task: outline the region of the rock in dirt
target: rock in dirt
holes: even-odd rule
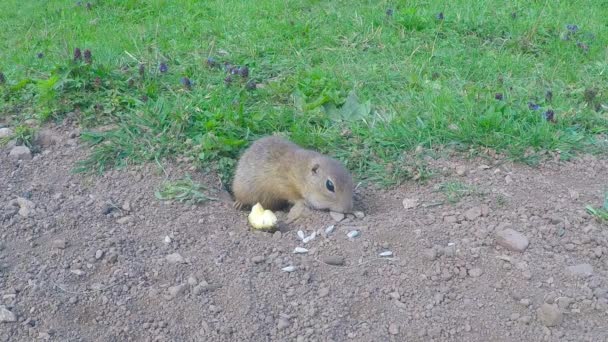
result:
[[[277,329],[279,330],[283,330],[287,329],[290,325],[290,324],[289,320],[283,317],[282,317],[278,320]]]
[[[178,285],[169,287],[167,290],[168,295],[169,299],[172,299],[184,293],[187,288],[187,284],[180,284]]]
[[[13,131],[9,128],[0,128],[0,139],[5,138],[9,138],[13,135]]]
[[[29,148],[25,146],[14,146],[9,153],[9,157],[14,160],[31,160],[32,158],[31,152]]]
[[[178,264],[185,263],[185,260],[179,253],[175,252],[177,253],[173,253],[166,256],[166,259],[169,263],[174,264]]]
[[[0,323],[12,323],[17,321],[17,318],[15,314],[3,306],[0,306]]]
[[[398,325],[394,323],[390,323],[388,329],[389,333],[392,335],[398,335],[399,333],[399,327]]]
[[[588,277],[592,275],[593,275],[593,266],[587,263],[582,263],[584,264],[579,264],[567,267],[567,271],[570,275],[580,277]]]
[[[65,249],[67,245],[66,241],[63,239],[57,239],[52,241],[52,247],[56,249]]]
[[[337,222],[338,222],[342,221],[345,217],[346,216],[342,213],[331,211],[330,212],[330,216]]]
[[[481,216],[482,216],[482,208],[479,206],[471,208],[464,213],[465,218],[469,221],[473,221]]]
[[[466,174],[467,170],[466,166],[460,165],[458,166],[456,166],[455,170],[457,175],[460,176],[464,176]]]
[[[468,271],[469,276],[476,278],[481,276],[483,274],[483,270],[479,268],[473,268]]]
[[[556,304],[552,304],[544,303],[541,307],[537,309],[537,317],[542,324],[547,327],[554,327],[560,324],[563,318],[563,314]]]
[[[403,198],[402,204],[404,208],[405,209],[410,209],[414,208],[418,206],[418,199],[416,198],[405,198],[404,200]]]
[[[255,257],[251,257],[253,258],[251,259],[253,263],[257,264],[261,263],[265,261],[265,257],[263,256],[253,256]]]
[[[101,259],[104,255],[104,251],[102,250],[97,250],[95,254],[95,259],[97,260]]]
[[[328,264],[329,265],[339,266],[343,266],[345,262],[345,261],[344,257],[340,256],[327,256],[322,259],[324,263]]]
[[[27,199],[20,197],[17,198],[17,203],[20,207],[19,211],[19,215],[23,217],[28,217],[32,215],[36,206],[33,202]]]
[[[524,235],[508,227],[507,229],[500,231],[496,235],[496,243],[501,246],[509,250],[519,252],[523,252],[528,246],[529,242],[528,238]]]
[[[365,213],[361,211],[357,211],[353,212],[354,216],[359,219],[361,219],[365,217]]]

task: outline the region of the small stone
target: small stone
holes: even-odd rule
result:
[[[469,221],[473,221],[479,217],[482,216],[482,211],[481,207],[478,206],[476,207],[471,208],[464,213],[465,218]]]
[[[198,284],[198,280],[193,276],[189,276],[187,281],[190,286],[196,286]]]
[[[29,148],[25,146],[14,146],[9,153],[9,157],[14,160],[31,160],[32,158],[31,152]]]
[[[560,309],[564,310],[568,309],[571,304],[573,301],[571,298],[567,297],[560,297],[556,299],[557,304]]]
[[[0,128],[0,139],[5,138],[9,138],[13,135],[13,131],[9,128]]]
[[[549,327],[553,327],[558,325],[562,322],[563,315],[557,305],[553,304],[544,303],[541,307],[537,309],[537,316],[539,320],[544,326]]]
[[[437,257],[437,251],[433,248],[427,248],[429,249],[425,249],[423,253],[426,258],[432,261],[434,261]]]
[[[97,250],[95,254],[95,258],[96,260],[100,260],[104,255],[104,251],[102,250]]]
[[[469,276],[476,278],[481,276],[483,274],[483,270],[479,268],[473,268],[468,271]]]
[[[289,320],[283,317],[281,317],[278,321],[278,322],[277,326],[278,330],[283,330],[287,329],[290,325],[290,324]]]
[[[18,197],[16,201],[20,208],[18,212],[20,216],[24,217],[28,217],[31,216],[34,212],[36,205],[31,201],[27,199],[20,197]]]
[[[251,257],[253,258],[251,259],[253,263],[257,264],[261,263],[265,261],[265,257],[263,256],[253,256],[255,257]]]
[[[15,314],[3,306],[0,306],[0,323],[12,323],[17,321],[17,318]]]
[[[338,222],[342,221],[345,217],[346,216],[342,213],[331,211],[330,212],[330,216],[337,222]]]
[[[330,291],[328,287],[321,287],[318,292],[318,296],[321,298],[325,297],[329,294],[329,290]]]
[[[76,304],[78,302],[78,298],[76,297],[70,297],[68,301],[71,304]]]
[[[125,224],[131,222],[133,218],[133,217],[128,215],[123,217],[122,217],[116,220],[118,221],[115,221],[119,224]]]
[[[511,176],[510,175],[506,175],[505,178],[505,183],[507,184],[511,184],[513,181]]]
[[[569,266],[568,265],[567,270],[569,274],[578,277],[582,277],[584,278],[593,275],[593,266],[587,263],[582,263],[584,264],[578,264],[573,266]]]
[[[520,317],[518,321],[521,323],[528,325],[532,320],[532,317],[528,315],[527,315]]]
[[[52,245],[53,248],[58,249],[65,249],[67,245],[66,241],[63,239],[55,239],[57,240],[53,240],[51,245]]]
[[[394,323],[390,323],[388,329],[389,333],[392,335],[398,335],[399,333],[399,327],[398,325]]]
[[[510,320],[515,321],[519,319],[520,318],[520,314],[518,313],[512,313],[510,316]]]
[[[352,213],[354,214],[354,216],[359,219],[361,219],[365,217],[365,216],[364,212],[360,211],[356,211]]]
[[[518,302],[522,305],[526,307],[530,305],[531,303],[531,301],[529,299],[523,298]]]
[[[329,265],[339,266],[343,266],[345,262],[345,261],[344,257],[340,256],[328,256],[323,258],[323,262]]]
[[[131,206],[130,201],[126,200],[128,201],[125,201],[122,207],[123,210],[129,212],[131,211]]]
[[[405,198],[404,200],[403,198],[402,204],[405,210],[406,209],[410,209],[414,208],[418,206],[418,201],[420,201],[416,198]]]
[[[167,290],[168,296],[171,300],[172,299],[180,295],[186,291],[187,285],[185,284],[180,284],[178,285],[169,287]]]
[[[460,165],[458,166],[456,166],[455,170],[457,175],[460,176],[464,176],[466,174],[467,170],[466,166]]]
[[[185,260],[179,253],[175,252],[177,253],[173,253],[166,256],[166,259],[169,263],[174,264],[178,264],[185,263]]]
[[[520,233],[508,227],[507,229],[500,231],[496,234],[496,243],[501,246],[509,250],[519,252],[523,252],[528,246],[529,242],[527,237]]]

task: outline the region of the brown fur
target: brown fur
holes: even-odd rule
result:
[[[239,160],[233,182],[232,188],[235,198],[235,207],[239,209],[259,203],[266,209],[275,210],[281,209],[290,204],[304,203],[313,209],[327,209],[339,212],[351,212],[353,203],[353,182],[351,176],[344,166],[338,161],[311,150],[304,149],[293,143],[277,136],[269,136],[260,139],[253,143],[243,154]],[[326,184],[327,179],[331,180],[335,189],[334,193],[328,190]]]

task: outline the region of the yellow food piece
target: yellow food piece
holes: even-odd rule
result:
[[[256,229],[261,229],[265,230],[273,228],[277,222],[277,218],[273,212],[269,210],[265,210],[258,202],[257,204],[253,206],[251,212],[248,217],[249,223]]]

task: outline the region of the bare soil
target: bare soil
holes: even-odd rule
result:
[[[96,175],[72,174],[75,162],[87,156],[87,148],[79,144],[73,126],[53,126],[32,160],[15,161],[9,154],[10,146],[0,151],[0,317],[9,320],[0,324],[0,341],[362,341],[608,341],[608,227],[585,212],[585,204],[601,205],[608,182],[608,159],[584,155],[571,162],[549,162],[535,168],[488,159],[455,156],[428,161],[437,173],[426,183],[412,181],[392,190],[379,190],[371,186],[358,186],[356,208],[366,213],[364,218],[349,217],[337,224],[326,212],[312,212],[305,218],[273,234],[249,230],[246,211],[235,211],[228,202],[214,201],[199,205],[159,201],[153,193],[163,181],[191,174],[193,179],[217,190],[217,179],[194,170],[187,162],[164,165],[148,164]],[[530,241],[523,252],[511,251],[496,244],[496,234],[508,227],[521,233]],[[465,197],[449,202],[440,187],[451,181],[471,186]],[[298,237],[297,231],[322,233],[305,245]],[[343,258],[343,265],[327,265],[326,257]],[[293,254],[297,245],[309,249],[307,254]],[[361,236],[350,239],[345,235],[356,228]],[[22,211],[24,199],[36,205]],[[326,236],[324,229],[335,224],[335,230]],[[285,266],[296,266],[293,272],[282,271]],[[391,250],[393,258],[378,256]],[[403,199],[413,207],[404,209]]]

